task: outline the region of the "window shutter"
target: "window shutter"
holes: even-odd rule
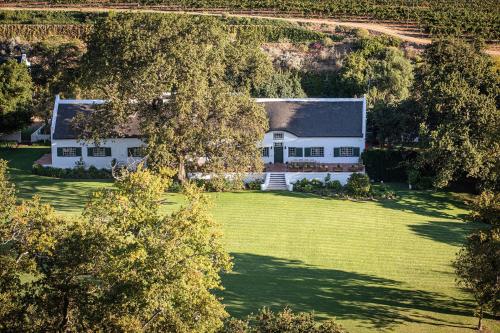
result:
[[[333,153],[334,151],[334,157],[339,157],[340,155],[340,148],[334,148]]]
[[[81,147],[77,147],[76,150],[76,156],[82,156],[82,149]]]
[[[305,150],[305,157],[310,157],[311,155],[311,148],[304,148]]]
[[[63,148],[57,148],[57,156],[63,156]]]
[[[93,152],[93,148],[89,147],[87,149],[87,154],[89,157],[93,157],[94,156]]]
[[[360,148],[358,147],[353,147],[353,156],[358,157],[360,156]]]
[[[301,147],[297,147],[296,150],[296,157],[303,157],[303,148]]]
[[[105,152],[106,156],[110,156],[112,155],[111,153],[111,149],[110,147],[106,147],[105,150]]]
[[[133,156],[132,153],[132,148],[127,148],[127,156],[132,157]]]

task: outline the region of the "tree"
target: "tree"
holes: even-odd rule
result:
[[[425,151],[423,163],[430,165],[437,173],[435,185],[443,187],[460,174],[479,179],[484,187],[498,187],[500,164],[500,113],[499,109],[500,73],[494,69],[491,59],[477,48],[464,42],[443,40],[432,43],[424,52],[424,62],[419,69],[415,86],[416,100],[422,112],[422,120],[420,136]]]
[[[84,57],[82,67],[85,71],[81,83],[110,101],[90,117],[81,117],[74,122],[85,140],[98,140],[102,138],[122,136],[130,117],[138,117],[144,138],[148,146],[148,166],[168,165],[178,169],[178,178],[183,181],[188,171],[196,171],[221,173],[230,171],[238,173],[262,168],[259,150],[256,145],[262,138],[267,128],[266,116],[263,108],[252,101],[248,95],[253,87],[264,80],[261,74],[268,71],[270,63],[263,61],[261,51],[233,38],[224,31],[220,22],[212,18],[194,18],[120,14],[112,15],[96,24],[88,43],[88,51]]]
[[[467,242],[457,255],[454,265],[458,279],[458,283],[469,290],[472,294],[477,304],[475,314],[478,318],[478,330],[483,330],[482,321],[485,312],[490,311],[495,315],[500,309],[500,228],[497,226],[490,230],[477,232],[468,237]]]
[[[359,95],[368,94],[369,107],[379,104],[388,105],[393,105],[408,98],[410,94],[410,90],[413,80],[413,65],[404,55],[402,51],[395,47],[392,40],[382,40],[378,38],[371,38],[367,37],[361,39],[358,46],[358,50],[348,55],[343,64],[341,71],[341,78],[344,84],[345,95]]]
[[[172,183],[168,177],[156,175],[140,168],[134,173],[123,173],[114,188],[94,193],[81,218],[77,220],[63,220],[57,217],[51,207],[40,203],[39,199],[26,201],[17,206],[13,204],[12,186],[5,180],[5,162],[0,164],[0,198],[10,205],[0,226],[0,261],[2,268],[0,279],[0,297],[2,304],[0,311],[0,329],[6,331],[20,331],[35,332],[44,331],[67,332],[93,331],[214,332],[219,328],[227,314],[219,300],[212,292],[220,287],[220,271],[231,269],[229,256],[222,248],[219,229],[207,212],[208,200],[196,187],[186,186],[185,191],[188,200],[186,206],[171,215],[162,215],[159,211],[165,187]]]
[[[25,64],[20,64],[13,60],[10,60],[0,66],[0,133],[8,133],[19,129],[29,122],[31,117],[30,108],[32,97],[32,93],[33,85],[27,68]]]
[[[255,88],[253,94],[255,97],[266,98],[294,98],[307,97],[304,91],[302,88],[299,76],[295,73],[295,74],[290,71],[287,71],[278,69],[271,77],[271,78],[259,86]]]
[[[267,308],[263,308],[256,316],[248,321],[233,319],[227,321],[221,333],[272,333],[276,332],[285,333],[348,333],[343,327],[331,320],[318,324],[311,313],[294,313],[287,307],[283,311],[276,313]]]
[[[84,46],[81,41],[65,40],[60,40],[56,38],[49,41],[42,41],[34,44],[31,52],[35,57],[36,61],[34,61],[31,67],[31,74],[34,84],[33,111],[34,115],[43,119],[47,124],[50,119],[54,101],[54,95],[58,94],[65,95],[74,95],[76,88],[75,78],[79,69],[79,61],[84,52]]]

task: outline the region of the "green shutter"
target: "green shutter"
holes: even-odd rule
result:
[[[81,147],[77,147],[76,150],[76,156],[82,156],[82,149]]]
[[[334,148],[334,157],[339,157],[340,155],[340,148]]]
[[[111,149],[110,147],[106,147],[105,150],[105,152],[106,156],[110,156],[112,155],[111,153]]]
[[[353,147],[353,156],[358,157],[360,156],[360,148],[358,147]]]
[[[303,157],[303,148],[301,147],[297,147],[296,150],[296,157]]]
[[[57,156],[61,156],[59,157],[63,156],[63,148],[57,148]]]
[[[89,157],[93,157],[94,156],[93,152],[93,148],[89,147],[87,149],[87,154]]]
[[[304,148],[305,150],[305,157],[310,157],[311,155],[311,148]]]

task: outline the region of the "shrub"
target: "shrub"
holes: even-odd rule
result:
[[[408,179],[408,174],[407,165],[411,165],[417,156],[417,152],[412,149],[400,149],[396,150],[392,149],[368,149],[363,152],[362,157],[366,172],[369,176],[369,177],[375,181],[394,182],[406,182]]]
[[[80,166],[73,168],[66,168],[68,169],[49,167],[45,167],[35,163],[32,167],[32,173],[37,175],[57,178],[80,179],[111,179],[112,177],[111,171],[106,169],[98,169],[92,166],[87,169]]]
[[[500,192],[484,191],[478,197],[472,204],[471,207],[472,211],[469,217],[473,221],[485,223],[496,226],[500,225]]]
[[[258,179],[246,183],[245,186],[248,190],[260,190],[261,188],[262,183],[263,185],[263,181],[262,179]]]
[[[424,176],[420,170],[414,169],[413,168],[408,171],[408,181],[412,186],[414,189],[421,190],[429,189],[433,187],[433,184],[434,178],[430,176]]]
[[[216,176],[207,179],[196,179],[195,182],[198,187],[202,187],[205,191],[212,192],[225,192],[239,190],[243,189],[243,182],[239,179],[228,179],[224,177]]]
[[[356,197],[367,197],[370,193],[371,186],[369,178],[366,174],[357,173],[353,173],[347,180],[346,189],[347,193]]]

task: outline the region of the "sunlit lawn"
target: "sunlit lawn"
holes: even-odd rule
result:
[[[411,192],[399,188],[400,199],[392,201],[366,202],[326,199],[304,194],[247,192],[210,194],[214,199],[213,214],[224,230],[224,240],[234,259],[234,272],[223,277],[223,283],[226,288],[222,295],[230,313],[236,316],[244,316],[264,306],[279,308],[289,305],[296,310],[314,310],[319,318],[334,317],[352,332],[390,331],[395,332],[469,332],[476,322],[471,316],[472,299],[456,287],[450,263],[466,235],[475,226],[461,221],[466,212],[461,204],[451,193],[437,192]],[[14,150],[0,150],[0,158],[11,159],[12,176],[23,198],[38,194],[62,213],[69,216],[77,216],[83,207],[90,191],[111,184],[103,181],[62,180],[30,175],[29,170],[33,161],[44,152],[42,148],[25,148]],[[179,194],[168,194],[169,203],[164,209],[170,211],[177,209],[183,201]],[[500,325],[489,319],[486,325],[494,332],[500,331]]]

